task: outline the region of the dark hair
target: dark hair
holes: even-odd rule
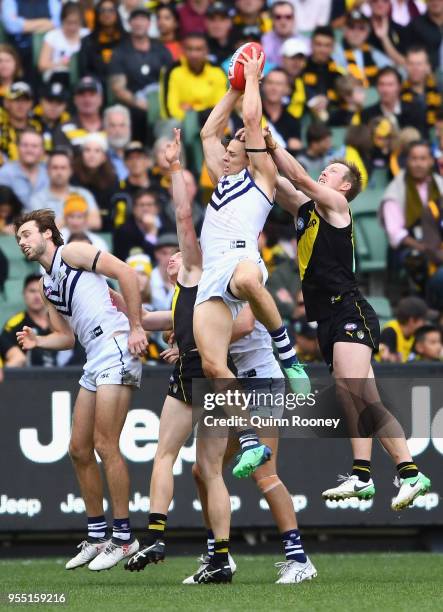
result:
[[[357,150],[364,161],[368,162],[372,146],[370,128],[364,124],[362,125],[350,125],[347,129],[345,135],[344,144],[352,147]]]
[[[155,12],[157,16],[161,10],[168,10],[173,17],[174,17],[177,23],[179,22],[179,15],[177,10],[174,5],[168,4],[159,4],[156,9]]]
[[[278,73],[283,74],[288,80],[288,74],[283,68],[279,66],[275,66],[269,70],[264,78],[265,81],[267,77],[267,76],[272,73]]]
[[[16,64],[16,68],[13,77],[14,81],[15,80],[23,76],[23,72],[21,59],[15,48],[11,45],[2,43],[0,46],[0,53],[6,53],[13,57]]]
[[[83,24],[83,13],[81,8],[77,2],[69,1],[63,4],[60,16],[60,21],[62,22],[68,17],[72,14],[77,14],[80,18],[81,24]]]
[[[398,84],[401,85],[402,83],[402,79],[401,75],[397,69],[391,66],[385,66],[384,68],[380,69],[376,77],[376,84],[377,86],[381,77],[391,74],[397,79]]]
[[[315,121],[310,124],[307,130],[306,135],[307,144],[309,145],[315,142],[319,142],[325,139],[326,137],[331,136],[331,130],[326,124],[319,121]]]
[[[421,140],[415,140],[409,143],[409,144],[406,149],[406,157],[409,157],[410,154],[414,148],[419,147],[426,147],[431,157],[432,155],[432,151],[431,146],[429,142],[423,139],[419,139]]]
[[[109,3],[114,5],[116,18],[115,27],[115,31],[117,35],[121,38],[127,35],[122,23],[118,9],[114,0],[99,0],[95,7],[94,18],[94,28],[91,34],[92,34],[95,39],[99,37],[101,29],[100,18],[99,19],[101,6],[105,3]]]
[[[0,185],[0,205],[6,204],[10,205],[12,209],[11,213],[11,217],[13,218],[20,214],[23,208],[23,204],[12,189],[8,186],[4,185]]]
[[[141,188],[137,190],[133,196],[132,201],[133,199],[133,205],[135,205],[138,200],[145,196],[149,196],[153,197],[157,206],[159,205],[158,200],[158,193],[155,189],[149,188]]]
[[[271,17],[273,17],[275,8],[277,8],[283,6],[287,6],[291,7],[292,15],[295,16],[295,12],[293,4],[287,0],[278,0],[272,5],[271,10]]]
[[[92,190],[96,189],[105,190],[116,181],[116,176],[113,164],[105,154],[105,159],[101,165],[96,168],[90,168],[85,165],[82,154],[78,154],[74,159],[73,164],[73,170],[75,177],[80,185]]]
[[[418,297],[410,296],[401,299],[398,303],[396,310],[396,317],[400,324],[405,324],[411,318],[415,319],[426,318],[428,310],[427,306],[424,300]]]
[[[67,243],[75,242],[76,241],[87,242],[92,245],[92,242],[88,236],[85,232],[75,232],[77,233],[72,233],[69,237]]]
[[[334,40],[335,40],[334,29],[330,26],[317,26],[313,32],[311,37],[312,39],[317,36],[325,36]]]
[[[420,45],[412,45],[406,49],[405,56],[407,56],[411,54],[419,53],[423,53],[425,54],[428,61],[429,61],[429,55],[427,50],[424,46]]]
[[[419,342],[425,340],[427,334],[434,332],[438,332],[440,334],[440,338],[442,337],[442,333],[441,329],[437,326],[432,324],[426,324],[417,329],[414,333],[415,342],[414,346]]]
[[[63,238],[55,222],[55,211],[48,209],[38,209],[31,212],[23,214],[14,222],[15,232],[17,236],[18,231],[22,225],[33,220],[36,224],[41,234],[47,230],[51,230],[52,234],[52,241],[55,246],[62,246],[64,242]]]
[[[52,150],[47,153],[47,157],[48,159],[47,164],[49,164],[52,159],[57,156],[62,156],[68,159],[68,160],[71,166],[72,165],[73,159],[72,152],[68,149],[64,147],[59,147],[61,148],[56,148]]]
[[[23,292],[28,286],[28,285],[34,282],[39,282],[41,278],[41,275],[36,273],[31,273],[25,277],[23,285]]]
[[[346,192],[345,196],[348,202],[352,201],[362,190],[362,178],[361,173],[358,167],[354,163],[342,158],[332,159],[328,164],[329,167],[332,164],[337,163],[346,166],[347,170],[346,174],[344,176],[344,180],[351,183],[351,188]]]
[[[181,40],[182,43],[190,39],[196,39],[204,41],[207,46],[207,40],[206,35],[200,32],[191,32],[184,35]]]

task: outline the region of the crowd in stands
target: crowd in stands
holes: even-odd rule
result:
[[[245,41],[260,41],[267,56],[262,83],[263,118],[277,141],[291,152],[314,178],[333,157],[343,157],[357,163],[368,191],[378,176],[375,210],[388,242],[384,288],[378,295],[388,295],[395,315],[384,327],[378,361],[442,360],[443,268],[443,0],[120,0],[39,1],[1,0],[0,85],[0,293],[7,276],[7,261],[1,254],[2,237],[14,235],[14,221],[21,212],[47,207],[54,210],[65,241],[84,240],[125,260],[138,271],[144,309],[169,309],[173,291],[166,274],[167,259],[178,247],[165,147],[174,127],[182,126],[186,183],[198,233],[201,228],[211,185],[203,160],[198,133],[210,111],[228,89],[227,72],[231,54]],[[315,324],[306,321],[298,274],[293,221],[276,203],[260,238],[260,247],[270,274],[269,287],[287,324],[303,361],[320,361]],[[53,356],[36,350],[25,356],[15,342],[15,331],[25,324],[48,334],[48,323],[44,305],[38,293],[38,275],[29,274],[23,284],[24,310],[9,318],[0,336],[0,358],[6,366],[41,365],[50,366],[81,362],[81,351]],[[151,336],[148,361],[157,362],[166,345],[161,335]],[[225,137],[230,138],[242,124],[241,103],[232,116]],[[360,278],[365,293],[371,292],[369,279],[363,273]]]

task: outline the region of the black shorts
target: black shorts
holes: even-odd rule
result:
[[[318,321],[317,336],[322,355],[331,372],[333,371],[333,347],[336,342],[345,342],[363,344],[370,347],[374,352],[378,351],[380,335],[380,327],[377,315],[372,307],[358,291],[352,291],[342,297],[340,301],[333,304],[331,315],[327,318]]]

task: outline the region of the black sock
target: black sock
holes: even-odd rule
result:
[[[243,451],[259,446],[260,442],[258,437],[254,430],[255,429],[249,429],[238,432],[238,437],[242,452]]]
[[[371,462],[367,460],[354,459],[353,464],[352,475],[356,475],[359,479],[361,481],[365,482],[369,482],[370,478],[371,478],[370,465]]]
[[[167,519],[167,515],[165,515],[158,513],[150,513],[148,521],[148,538],[150,537],[151,540],[154,541],[158,539],[164,539],[165,532]]]
[[[228,562],[229,543],[229,539],[216,539],[214,547],[214,555],[211,560],[216,564],[222,564]]]
[[[400,478],[404,479],[418,476],[418,469],[416,465],[413,461],[406,461],[408,462],[403,462],[397,465],[397,468]]]

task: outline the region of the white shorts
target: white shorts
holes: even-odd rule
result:
[[[105,341],[101,349],[91,358],[86,363],[84,367],[84,372],[79,382],[81,386],[90,391],[95,392],[98,386],[103,385],[122,385],[140,387],[142,371],[142,365],[140,360],[136,357],[132,356],[128,349],[128,333],[123,333]]]
[[[235,269],[240,262],[246,260],[251,260],[259,266],[262,272],[262,283],[264,286],[268,278],[268,271],[259,253],[244,253],[235,257],[221,258],[219,263],[215,266],[203,270],[201,278],[198,285],[198,289],[195,306],[208,300],[215,297],[221,298],[230,310],[234,320],[247,302],[235,298],[228,289],[229,283],[234,273]]]

